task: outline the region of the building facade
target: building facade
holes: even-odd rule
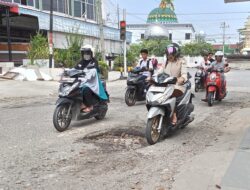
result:
[[[245,22],[245,26],[244,28],[239,30],[240,34],[243,36],[242,41],[242,48],[241,52],[244,54],[246,54],[250,55],[250,16],[249,16],[246,23]]]
[[[162,0],[159,7],[152,10],[149,14],[147,19],[147,23],[143,24],[135,24],[129,25],[127,26],[128,30],[128,31],[132,32],[132,42],[134,43],[139,42],[143,39],[156,38],[163,38],[161,37],[169,38],[171,41],[176,42],[182,44],[188,43],[194,40],[195,40],[195,30],[192,24],[186,24],[178,23],[178,19],[174,11],[175,10],[173,2],[173,0]]]
[[[7,36],[7,17],[5,13],[5,9],[10,9],[10,15],[9,19],[12,56],[13,60],[19,62],[26,57],[27,50],[30,39],[33,36],[39,31],[43,34],[48,37],[49,25],[49,18],[50,0],[0,0],[0,9],[2,10],[0,13],[0,54],[1,56],[0,61],[8,61],[7,43],[8,41]],[[100,50],[100,28],[98,24],[97,8],[97,4],[96,0],[54,0],[53,9],[54,9],[53,24],[53,41],[54,47],[63,49],[68,47],[67,38],[70,34],[79,34],[84,36],[84,44],[89,44]],[[107,54],[118,54],[122,53],[122,41],[120,41],[120,32],[118,28],[104,26],[105,52]],[[127,34],[127,43],[131,43],[132,35],[129,31]]]

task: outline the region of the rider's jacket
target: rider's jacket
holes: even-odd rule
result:
[[[100,72],[99,66],[97,61],[93,58],[90,60],[82,60],[78,63],[75,65],[75,69],[82,70],[84,70],[86,68],[96,68],[98,73]]]

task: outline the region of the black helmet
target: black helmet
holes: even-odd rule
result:
[[[179,57],[181,52],[180,50],[180,46],[176,43],[173,43],[169,44],[166,48],[166,54],[169,55],[174,55],[175,57]]]
[[[149,54],[148,49],[141,49],[140,53],[144,53],[148,54],[148,52]]]

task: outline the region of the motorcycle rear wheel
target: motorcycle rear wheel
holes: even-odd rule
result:
[[[127,89],[127,90],[125,94],[125,102],[128,106],[132,106],[135,105],[136,101],[136,90],[135,89],[131,90],[133,89]]]
[[[66,130],[69,126],[71,122],[72,118],[72,114],[71,109],[68,117],[67,119],[67,117],[68,111],[70,107],[70,104],[63,104],[56,107],[56,108],[53,115],[53,121],[54,127],[55,127],[57,131],[62,132]]]
[[[208,106],[211,107],[213,106],[214,100],[214,92],[209,92],[207,98],[208,102]]]
[[[159,115],[157,116],[153,117],[155,118],[148,119],[146,129],[145,135],[147,140],[148,144],[152,145],[157,143],[159,140],[160,139],[160,135],[161,135],[157,128],[158,128],[160,121],[161,116]]]

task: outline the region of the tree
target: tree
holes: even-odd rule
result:
[[[148,49],[149,53],[149,55],[162,56],[164,56],[166,47],[171,43],[167,38],[163,39],[153,39],[143,40],[141,43],[137,44],[131,44],[130,49],[129,47],[127,55],[128,63],[132,63],[136,62],[140,54],[141,49],[145,48]]]
[[[34,64],[34,60],[37,59],[48,59],[49,57],[49,45],[46,37],[44,37],[41,33],[37,33],[34,37],[31,38],[30,47],[29,46],[27,57],[31,60],[31,64]]]
[[[81,56],[80,49],[83,44],[84,40],[84,36],[79,34],[77,34],[77,30],[72,30],[72,32],[66,36],[67,45],[67,49],[55,49],[54,56],[55,62],[58,63],[62,63],[67,67],[73,67],[81,58]]]
[[[181,51],[183,55],[196,56],[200,56],[203,51],[214,52],[214,50],[211,44],[204,42],[200,43],[196,42],[195,43],[191,43],[185,44],[186,45],[182,46]]]

